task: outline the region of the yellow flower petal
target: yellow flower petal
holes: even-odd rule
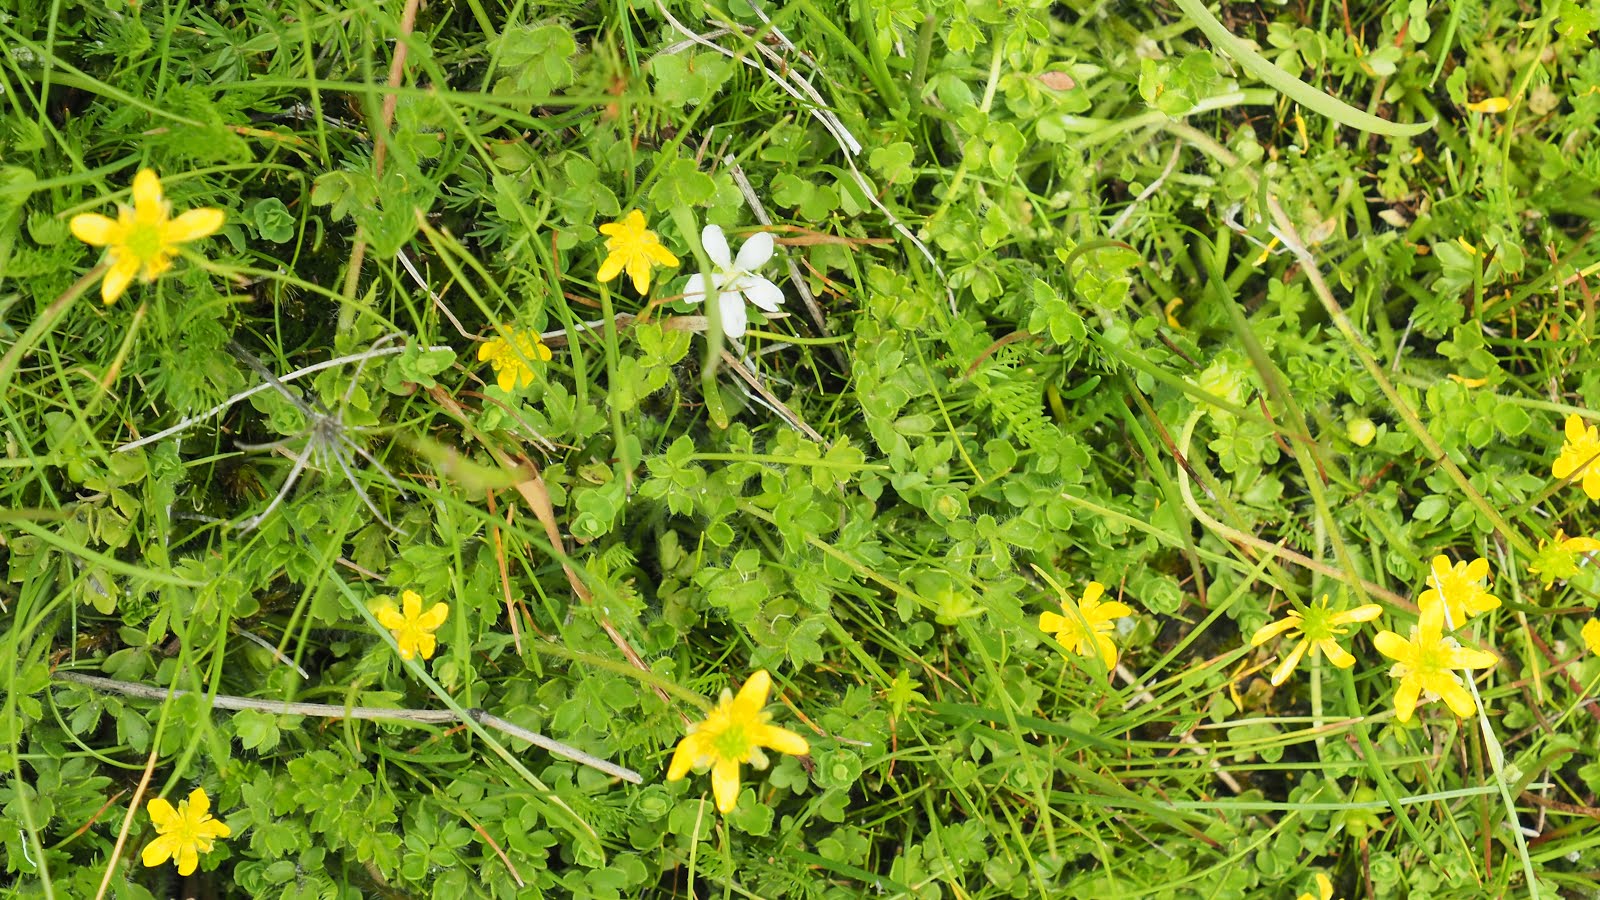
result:
[[[1434,690],[1457,716],[1464,717],[1471,716],[1476,710],[1476,706],[1470,692],[1456,679],[1452,677],[1448,680],[1439,680],[1434,683]]]
[[[1094,620],[1101,622],[1107,622],[1133,615],[1133,609],[1126,604],[1118,601],[1111,601],[1095,605]]]
[[[1108,673],[1116,669],[1118,658],[1118,652],[1116,646],[1109,636],[1103,633],[1097,632],[1093,635],[1100,660],[1105,666]]]
[[[110,305],[124,293],[137,274],[141,264],[135,256],[118,256],[112,262],[101,281],[101,297],[104,304]]]
[[[164,196],[159,178],[153,170],[146,168],[138,171],[134,179],[132,188],[133,206],[137,218],[142,222],[150,222],[165,219]]]
[[[771,688],[771,676],[765,669],[754,672],[741,688],[734,700],[735,710],[752,715],[760,711],[766,704]]]
[[[186,212],[175,218],[167,225],[164,236],[166,240],[172,243],[184,243],[208,236],[220,230],[225,222],[225,214],[222,210],[213,208],[197,208]]]
[[[1582,627],[1581,636],[1588,651],[1592,653],[1600,651],[1600,618],[1592,618]]]
[[[667,777],[668,781],[682,780],[694,764],[696,759],[707,752],[703,746],[704,738],[698,734],[690,734],[681,741],[677,747],[671,760]]]
[[[1412,717],[1420,691],[1420,685],[1417,681],[1408,679],[1401,682],[1396,692],[1395,699],[1396,719],[1402,723],[1408,722]]]
[[[390,602],[374,611],[375,616],[383,627],[390,630],[397,630],[406,626],[406,618]]]
[[[189,793],[187,814],[194,821],[198,821],[208,816],[210,807],[209,798],[203,789],[197,787]]]
[[[417,621],[418,626],[430,631],[438,629],[448,619],[449,607],[446,603],[441,602],[435,604],[419,617]]]
[[[1388,631],[1382,631],[1373,637],[1373,642],[1376,649],[1385,656],[1398,660],[1402,659],[1409,653],[1410,643],[1394,632]]]
[[[1059,633],[1065,627],[1067,620],[1061,615],[1054,612],[1047,611],[1040,614],[1038,623],[1041,630],[1053,634]]]
[[[1290,614],[1281,619],[1271,622],[1257,630],[1252,637],[1250,643],[1252,647],[1259,646],[1289,630],[1299,627],[1303,622],[1297,614]]]
[[[411,590],[404,590],[402,594],[402,610],[404,617],[408,620],[415,620],[420,616],[422,599],[419,594]]]
[[[1283,659],[1273,673],[1270,680],[1272,686],[1278,686],[1284,683],[1300,661],[1307,650],[1309,642],[1302,637]]]
[[[153,839],[150,843],[146,845],[141,854],[141,863],[147,867],[157,867],[163,865],[174,855],[178,848],[178,838],[174,835],[162,834]]]
[[[1466,108],[1470,111],[1475,113],[1496,114],[1504,112],[1509,108],[1510,102],[1507,97],[1499,96],[1485,98],[1480,101],[1466,104]]]
[[[769,725],[764,727],[759,741],[761,745],[785,754],[800,756],[806,755],[810,753],[809,745],[805,738],[795,732],[779,727]]]
[[[679,259],[662,245],[656,244],[645,249],[649,257],[659,265],[665,267],[674,268],[680,265]]]
[[[1317,646],[1336,668],[1344,669],[1352,667],[1355,662],[1355,658],[1335,641],[1331,639],[1318,641]]]
[[[598,281],[607,282],[613,279],[622,272],[624,265],[624,260],[622,256],[615,254],[611,254],[603,261],[596,275]]]
[[[147,812],[153,824],[159,829],[163,830],[172,828],[182,821],[177,811],[170,802],[160,797],[150,800],[147,806]]]
[[[122,237],[122,229],[120,223],[105,216],[93,213],[85,213],[74,216],[70,221],[69,226],[73,235],[80,240],[93,246],[104,246],[120,241]]]
[[[730,759],[719,759],[712,768],[712,787],[718,811],[724,814],[731,812],[736,806],[739,793],[739,763]]]
[[[1381,616],[1383,611],[1382,607],[1375,604],[1366,604],[1349,610],[1332,615],[1329,621],[1335,625],[1344,625],[1365,622],[1374,620]]]
[[[1452,649],[1447,657],[1449,666],[1453,669],[1474,669],[1491,668],[1498,664],[1498,658],[1493,654],[1480,650],[1463,647]]]
[[[194,842],[180,842],[175,855],[179,874],[186,877],[193,874],[198,866],[198,853]]]
[[[426,660],[431,659],[435,652],[437,645],[436,637],[429,633],[423,632],[417,634],[412,638],[416,653]]]
[[[629,261],[627,268],[628,273],[637,293],[644,294],[648,292],[651,274],[651,268],[650,261],[645,257],[637,257]]]

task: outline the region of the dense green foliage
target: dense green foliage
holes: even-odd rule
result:
[[[0,0],[0,892],[32,897],[148,896],[395,897],[1295,897],[1326,872],[1341,897],[1587,896],[1600,888],[1598,663],[1578,637],[1600,590],[1596,567],[1539,555],[1541,541],[1600,532],[1594,500],[1550,474],[1568,414],[1600,419],[1592,229],[1600,186],[1600,12],[1578,0],[1393,0],[1239,3],[993,0],[786,0],[764,21],[746,1],[430,2],[407,24],[403,2]],[[1499,660],[1475,680],[1483,714],[1461,719],[1436,700],[1401,723],[1378,629],[1409,635],[1434,556],[1488,560],[1499,605],[1454,633]],[[107,306],[82,278],[101,258],[69,231],[74,214],[114,211],[140,167],[158,170],[175,209],[223,208],[227,226]],[[720,816],[704,774],[665,781],[671,750],[718,696],[763,668],[775,676],[772,721],[805,736],[812,752],[745,769],[738,807]],[[738,248],[766,216],[781,248],[763,272],[787,294],[785,313],[730,341],[684,296],[684,276],[708,268],[699,229],[720,224]],[[210,709],[208,697],[487,712],[640,773],[636,786],[484,727]],[[1383,617],[1344,636],[1353,669],[1306,661],[1277,688],[1267,680],[1289,643],[1249,646],[1257,628],[1326,594],[1337,610],[1377,602]],[[187,878],[138,862],[154,831],[144,803],[200,787],[231,831]],[[598,282],[606,224],[635,208],[680,260],[641,297],[626,279]],[[1120,665],[1068,651],[1038,624],[1094,581],[1133,610],[1111,629]],[[451,608],[433,657],[403,660],[373,610],[407,590]],[[554,355],[527,386],[497,384],[480,342],[519,330],[543,331]],[[363,356],[204,414],[263,379],[246,354],[279,376],[340,357]],[[73,672],[190,693],[153,701],[62,679]]]

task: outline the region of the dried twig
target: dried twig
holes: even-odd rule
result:
[[[761,225],[770,227],[774,224],[744,172],[732,155],[725,155],[723,162],[743,195],[754,216]],[[791,283],[804,302],[820,334],[824,336],[830,335],[820,307],[801,274],[798,265],[785,253],[784,260]],[[832,348],[840,364],[844,364],[843,354],[836,348]]]
[[[172,436],[198,423],[223,412],[238,402],[261,392],[274,389],[272,384],[262,382],[250,388],[235,394],[216,406],[204,412],[185,418],[164,430],[117,447],[113,452],[119,453],[127,452]],[[329,368],[405,352],[406,347],[384,347],[316,363],[277,377],[278,382],[287,383]],[[425,353],[448,350],[453,352],[453,348],[446,345],[423,347]]]
[[[212,708],[232,710],[249,710],[272,714],[344,719],[400,721],[416,724],[448,724],[464,721],[452,710],[424,710],[347,706],[312,703],[259,700],[227,695],[218,695],[210,698]],[[534,745],[554,754],[634,784],[643,783],[638,773],[509,722],[479,709],[469,709],[468,714],[473,721]],[[58,670],[52,676],[55,680],[145,699],[160,700],[185,696],[192,692]]]
[[[858,169],[855,159],[863,149],[822,95],[775,51],[758,42],[751,45],[771,66],[717,44],[709,38],[726,36],[731,33],[728,29],[715,30],[703,35],[695,33],[674,17],[661,0],[657,0],[657,9],[671,26],[687,39],[660,52],[676,52],[691,45],[702,46],[760,72],[802,105],[836,141],[851,175],[862,195],[887,219],[894,230],[911,243],[931,265],[946,293],[952,313],[957,313],[954,293],[942,268],[928,247],[881,202],[865,177]],[[788,50],[798,53],[796,46],[752,4],[767,26],[766,30]]]

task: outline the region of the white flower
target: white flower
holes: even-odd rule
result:
[[[732,258],[724,233],[718,225],[707,224],[702,231],[701,241],[707,255],[717,269],[712,275],[712,284],[721,314],[721,327],[729,338],[739,338],[745,333],[747,322],[746,299],[766,312],[777,312],[785,299],[780,287],[754,271],[768,262],[774,251],[774,239],[768,232],[755,233],[742,245],[736,258]],[[690,276],[685,287],[684,298],[686,302],[697,303],[705,300],[706,288],[701,273]]]

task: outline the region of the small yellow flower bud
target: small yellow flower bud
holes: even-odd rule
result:
[[[1377,430],[1374,424],[1368,417],[1357,417],[1347,421],[1347,437],[1358,446],[1363,447],[1370,445],[1377,435]]]

